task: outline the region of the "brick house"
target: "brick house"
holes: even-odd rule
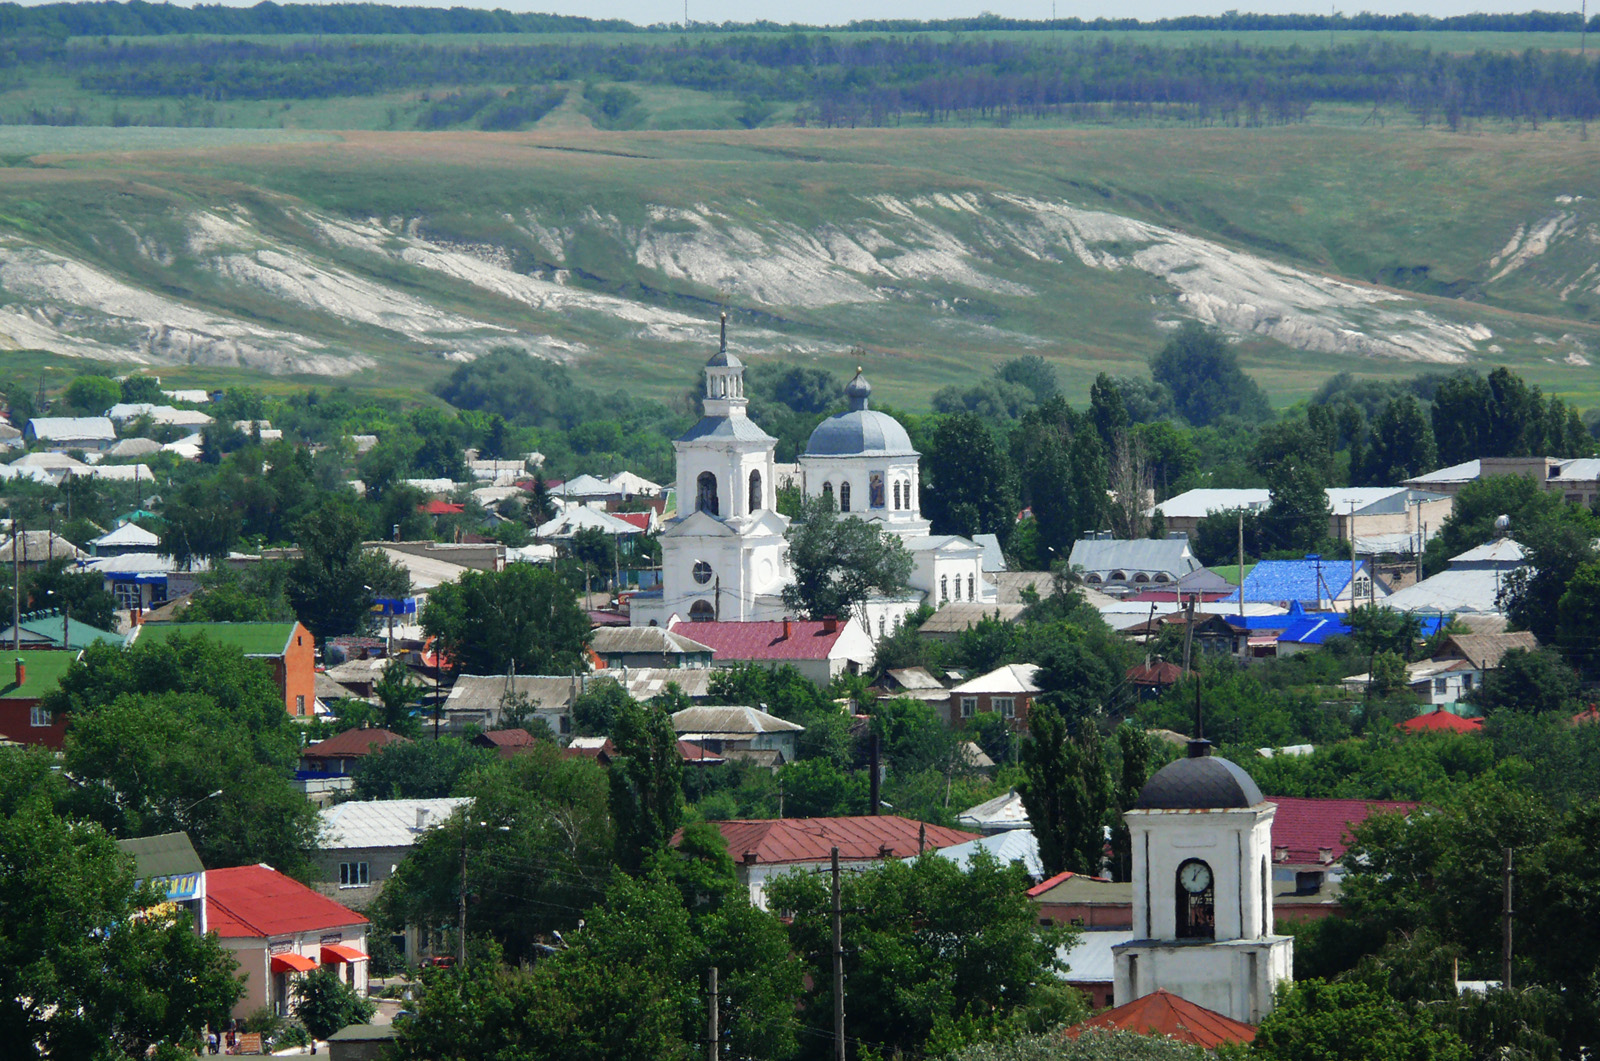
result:
[[[294,718],[312,718],[316,693],[315,649],[313,635],[299,622],[194,622],[151,623],[137,626],[129,641],[177,636],[192,637],[202,635],[215,642],[239,647],[247,658],[264,660],[271,666],[273,678],[283,696],[286,712]]]
[[[1035,695],[1041,690],[1035,683],[1038,667],[1032,664],[1009,664],[951,688],[947,704],[947,719],[952,726],[961,727],[976,716],[994,711],[1008,720],[1014,729],[1026,732],[1028,715]]]
[[[62,747],[67,724],[66,717],[54,718],[40,706],[42,701],[58,687],[61,678],[78,656],[79,652],[41,649],[9,653],[13,665],[2,671],[4,684],[0,684],[0,739],[57,749]]]

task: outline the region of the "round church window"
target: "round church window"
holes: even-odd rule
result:
[[[707,583],[711,580],[713,574],[711,566],[706,561],[697,561],[694,565],[692,572],[696,582],[703,585]]]

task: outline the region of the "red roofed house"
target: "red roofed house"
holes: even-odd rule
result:
[[[1254,1027],[1198,1005],[1163,989],[1158,990],[1066,1029],[1065,1038],[1076,1039],[1087,1029],[1168,1037],[1176,1041],[1210,1050],[1227,1043],[1250,1043],[1257,1033]]]
[[[1474,733],[1481,731],[1483,720],[1464,718],[1453,713],[1441,706],[1431,712],[1414,717],[1398,724],[1399,729],[1408,733],[1437,732]]]
[[[332,966],[362,995],[366,995],[368,958],[366,942],[368,918],[261,864],[211,871],[206,874],[206,925],[233,954],[246,978],[244,994],[232,1011],[239,1018],[265,1005],[280,1015],[288,1015],[295,978],[323,965]]]
[[[1147,662],[1130,668],[1125,673],[1125,679],[1136,691],[1141,699],[1155,699],[1167,688],[1181,680],[1183,673],[1182,668],[1176,664],[1164,661]]]
[[[537,739],[528,730],[521,728],[484,731],[473,737],[470,743],[478,747],[494,750],[501,759],[509,759],[527,752],[537,743]]]
[[[875,652],[873,640],[856,619],[827,618],[819,621],[789,619],[752,622],[694,622],[673,627],[714,651],[714,666],[729,666],[740,663],[751,663],[775,669],[785,665],[792,666],[819,686],[826,686],[841,673],[861,673],[871,665]]]
[[[727,842],[729,854],[735,861],[740,882],[748,888],[753,905],[766,909],[765,884],[769,879],[794,871],[815,871],[831,865],[831,848],[838,847],[841,866],[863,870],[892,859],[916,858],[922,852],[951,846],[979,838],[979,834],[922,823],[893,815],[822,818],[791,818],[713,822]]]
[[[301,753],[301,771],[342,775],[352,774],[366,756],[392,743],[409,743],[409,739],[382,728],[358,728],[344,731],[330,738],[307,747]]]
[[[1340,883],[1345,872],[1342,863],[1353,829],[1375,813],[1409,814],[1418,804],[1406,801],[1373,801],[1356,799],[1268,797],[1278,808],[1271,827],[1272,888],[1274,920],[1280,922],[1318,919],[1341,914]]]
[[[418,506],[418,511],[423,514],[435,516],[458,514],[464,513],[464,505],[437,499],[432,499]]]

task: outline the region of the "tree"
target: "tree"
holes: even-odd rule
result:
[[[913,561],[898,537],[854,516],[840,516],[825,499],[807,499],[802,514],[786,531],[794,580],[782,590],[784,603],[811,618],[858,616],[866,600],[875,594],[891,595],[907,588]]]
[[[1502,603],[1514,627],[1531,631],[1543,643],[1555,642],[1561,634],[1560,603],[1570,583],[1582,567],[1600,558],[1594,542],[1600,534],[1600,519],[1584,507],[1562,503],[1515,527],[1516,540],[1522,545],[1527,565],[1510,573],[1502,586]],[[1579,630],[1577,642],[1562,642],[1562,648],[1581,650],[1593,637],[1593,630]]]
[[[1047,1032],[1026,1034],[1012,1039],[977,1043],[951,1055],[948,1061],[1210,1061],[1213,1055],[1199,1046],[1183,1043],[1169,1037],[1089,1028],[1075,1038],[1065,1038],[1057,1028]]]
[[[1450,557],[1495,539],[1497,535],[1496,523],[1501,514],[1509,518],[1511,537],[1522,542],[1524,532],[1550,519],[1563,504],[1561,498],[1543,490],[1540,484],[1523,475],[1496,475],[1469,482],[1458,492],[1451,512],[1427,544],[1423,559],[1425,573],[1432,574],[1444,570]]]
[[[432,591],[420,617],[424,631],[437,639],[457,674],[566,674],[580,667],[590,627],[573,591],[553,569],[517,562],[500,571],[467,571],[457,582],[440,585]]]
[[[1265,393],[1239,367],[1237,356],[1218,332],[1190,321],[1151,360],[1151,374],[1155,381],[1169,389],[1177,411],[1193,426],[1207,426],[1224,416],[1236,416],[1246,420],[1264,420],[1271,414]]]
[[[1574,572],[1557,604],[1557,643],[1564,648],[1569,658],[1590,678],[1600,676],[1600,639],[1594,635],[1600,630],[1600,559],[1583,562]]]
[[[1318,479],[1311,468],[1290,462],[1276,467],[1271,480],[1270,505],[1259,517],[1262,535],[1269,548],[1286,551],[1307,552],[1318,548],[1328,537],[1329,505],[1324,483]]]
[[[353,986],[345,983],[336,971],[324,966],[296,979],[292,991],[295,1004],[295,1014],[312,1038],[324,1040],[348,1025],[367,1023],[376,1011],[376,1003],[359,995]]]
[[[165,401],[158,378],[149,376],[131,375],[120,382],[119,391],[120,401],[124,403],[136,403],[159,404]]]
[[[1111,842],[1113,873],[1118,881],[1130,881],[1133,861],[1131,834],[1123,815],[1133,807],[1153,771],[1155,752],[1153,740],[1144,730],[1130,724],[1117,726],[1115,733],[1120,754],[1120,762],[1113,802],[1115,808]]]
[[[625,872],[638,873],[652,853],[664,849],[683,819],[682,765],[677,746],[677,736],[668,713],[659,707],[628,701],[619,713],[611,735],[617,752],[608,771],[611,812],[616,824],[616,862]]]
[[[316,845],[316,810],[288,783],[299,755],[300,736],[267,669],[235,648],[197,637],[142,638],[127,650],[96,643],[65,674],[45,705],[70,719],[63,757],[66,770],[81,783],[71,787],[68,806],[78,815],[97,821],[118,837],[135,837],[186,830],[204,862],[213,867],[266,862],[295,877],[309,872],[308,852]]]
[[[1417,400],[1410,394],[1388,400],[1374,426],[1370,451],[1366,454],[1363,472],[1364,482],[1375,485],[1397,484],[1432,470],[1438,466],[1438,453],[1432,429]],[[1352,452],[1352,474],[1356,473],[1355,456]]]
[[[1411,657],[1420,639],[1422,622],[1416,615],[1374,605],[1362,605],[1348,611],[1346,622],[1351,628],[1351,640],[1359,653],[1369,657],[1381,650],[1396,654],[1403,662]]]
[[[997,378],[1007,383],[1022,387],[1031,393],[1035,401],[1041,404],[1056,396],[1059,385],[1056,370],[1042,357],[1035,353],[1011,358],[996,368],[995,374]]]
[[[62,396],[64,403],[77,412],[88,415],[101,416],[121,399],[121,389],[115,380],[103,375],[82,375],[75,378],[68,386]]]
[[[1121,387],[1106,373],[1098,373],[1091,386],[1089,413],[1105,451],[1111,453],[1115,451],[1120,438],[1128,432],[1130,423]]]
[[[985,853],[978,853],[965,872],[949,860],[929,855],[842,875],[844,962],[851,1016],[850,1033],[864,1054],[917,1057],[943,1053],[971,1040],[997,1033],[1036,997],[1037,985],[1054,981],[1056,948],[1071,942],[1073,930],[1038,929],[1019,865],[1002,866]],[[791,913],[790,940],[815,985],[803,997],[802,1019],[806,1025],[826,1027],[833,1011],[831,901],[826,875],[795,872],[767,883],[768,903]]]
[[[386,729],[404,736],[415,738],[421,735],[421,724],[414,714],[423,687],[416,679],[403,659],[395,656],[386,662],[379,681],[374,684],[372,691],[382,709],[381,725]]]
[[[77,573],[68,568],[73,562],[63,557],[50,562],[27,577],[24,583],[24,598],[35,608],[66,612],[72,621],[107,630],[115,628],[117,600],[104,590],[104,580],[100,575],[92,573]]]
[[[1373,654],[1370,671],[1370,687],[1373,694],[1382,697],[1393,695],[1407,688],[1409,678],[1405,658],[1394,651],[1380,650]]]
[[[1381,989],[1361,982],[1333,982],[1306,980],[1281,986],[1275,1009],[1262,1020],[1250,1052],[1275,1061],[1468,1061],[1465,1046],[1456,1034],[1437,1027],[1428,1015],[1410,1013]]]
[[[494,756],[489,750],[477,747],[455,737],[444,737],[437,741],[392,742],[378,749],[364,759],[354,779],[354,796],[363,800],[388,799],[422,799],[441,798],[457,794],[464,778],[477,768],[487,765]]]
[[[1097,728],[1091,723],[1081,724],[1074,736],[1060,714],[1049,705],[1036,703],[1030,717],[1030,736],[1024,740],[1019,756],[1024,780],[1017,786],[1039,845],[1040,858],[1047,876],[1067,870],[1089,875],[1101,874],[1105,829],[1112,795]]]
[[[1504,710],[1530,714],[1574,708],[1581,688],[1578,676],[1557,652],[1547,647],[1530,651],[1514,648],[1506,651],[1497,667],[1485,673],[1482,685],[1467,695],[1466,700],[1488,714]]]
[[[1048,631],[1031,630],[1033,645],[1019,647],[1019,656],[1036,660],[1038,668],[1034,679],[1040,691],[1035,701],[1053,707],[1073,730],[1103,715],[1120,681],[1121,671],[1115,667],[1125,649],[1106,638],[1091,638],[1073,623],[1042,624]]]
[[[596,527],[588,527],[578,531],[572,538],[569,549],[571,555],[583,565],[586,586],[592,587],[598,583],[603,587],[616,565],[617,557],[617,545],[615,537]]]
[[[976,533],[994,533],[1004,541],[1016,519],[1016,497],[1009,461],[982,420],[971,413],[958,413],[941,419],[932,446],[924,458],[920,509],[930,521],[935,533],[970,536]]]
[[[378,597],[401,597],[410,590],[409,575],[381,553],[363,547],[366,526],[354,506],[342,499],[331,499],[301,521],[296,534],[303,556],[290,564],[285,593],[300,620],[321,643],[331,636],[365,631],[371,621],[371,608]]]
[[[225,557],[238,543],[243,523],[237,508],[225,494],[209,493],[192,484],[181,492],[178,504],[168,505],[165,510],[164,525],[160,536],[161,552],[172,557],[181,568],[188,569],[195,560],[215,560]]]
[[[0,1038],[16,1056],[96,1059],[194,1056],[200,1049],[202,1027],[220,1025],[243,992],[232,955],[212,936],[197,935],[186,912],[162,905],[155,889],[134,890],[132,863],[97,825],[57,817],[44,799],[30,798],[19,809],[0,818],[0,891],[8,897],[0,906],[0,993],[7,1001],[0,1009]]]

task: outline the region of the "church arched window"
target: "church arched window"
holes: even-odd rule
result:
[[[851,509],[851,484],[847,481],[841,483],[839,489],[839,511],[848,513]]]
[[[759,470],[753,470],[750,474],[748,492],[748,511],[753,513],[762,510],[762,479]]]
[[[957,575],[954,580],[954,598],[957,602],[961,600],[961,579],[959,575]]]
[[[975,600],[975,576],[969,574],[967,583],[968,599],[971,600]]]
[[[835,507],[834,502],[834,492],[832,482],[824,482],[821,497],[826,501],[828,509],[832,511]]]
[[[949,600],[948,583],[948,576],[941,576],[940,583],[940,596],[941,604]]]
[[[711,602],[704,600],[697,600],[690,606],[689,615],[691,622],[709,622],[715,620],[715,609]]]
[[[1180,938],[1215,939],[1215,883],[1211,869],[1207,863],[1198,859],[1188,859],[1181,863],[1177,871],[1175,883],[1176,913],[1176,936]]]
[[[896,511],[900,510],[902,506],[901,499],[902,496],[901,483],[897,481],[893,484],[893,507]]]
[[[697,489],[696,510],[706,512],[712,515],[720,515],[717,478],[712,472],[706,471],[699,475],[697,481]]]

